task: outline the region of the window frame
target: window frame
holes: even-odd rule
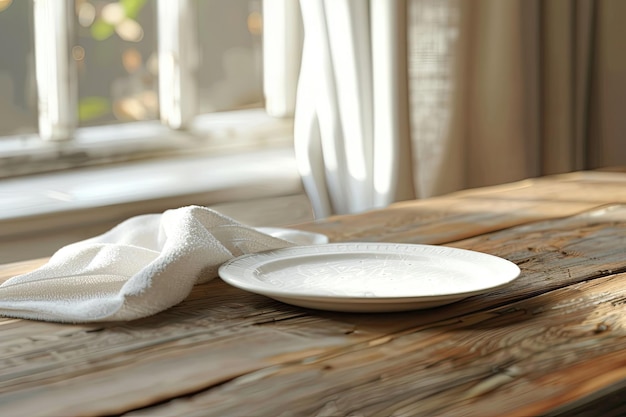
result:
[[[142,121],[78,128],[78,93],[76,63],[70,54],[76,32],[74,15],[76,0],[32,0],[33,8],[38,125],[38,133],[0,137],[0,178],[102,164],[193,152],[211,153],[225,150],[247,152],[271,142],[280,146],[290,146],[296,87],[302,39],[302,31],[297,0],[262,0],[264,25],[272,30],[263,31],[263,77],[265,104],[263,108],[199,114],[197,100],[198,46],[193,0],[157,0],[159,91],[160,120],[156,121]]]

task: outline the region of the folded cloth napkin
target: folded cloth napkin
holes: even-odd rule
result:
[[[0,286],[0,315],[21,318],[61,322],[89,322],[131,320],[152,315],[175,305],[185,299],[195,284],[204,283],[217,276],[218,267],[229,259],[244,254],[291,246],[290,242],[259,232],[213,210],[197,206],[189,206],[156,214],[140,215],[127,220],[102,235],[63,247],[53,255],[47,264],[32,272],[11,278]]]

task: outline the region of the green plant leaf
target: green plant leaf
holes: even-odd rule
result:
[[[102,41],[107,39],[114,34],[114,26],[110,24],[99,18],[90,26],[91,36],[96,40]]]
[[[79,116],[79,121],[87,121],[95,119],[103,116],[111,112],[111,105],[110,101],[106,97],[98,96],[92,96],[88,97],[85,97],[79,100],[78,110]]]
[[[120,3],[123,7],[125,11],[127,17],[135,19],[145,4],[147,0],[120,0]]]

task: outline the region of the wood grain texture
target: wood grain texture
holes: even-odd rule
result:
[[[204,416],[413,415],[522,416],[580,411],[603,398],[609,399],[626,386],[626,174],[580,173],[470,191],[436,199],[396,204],[390,208],[354,216],[342,216],[297,227],[327,233],[335,240],[355,240],[439,243],[495,254],[519,264],[523,274],[512,285],[447,306],[429,310],[389,314],[342,314],[297,308],[227,286],[220,280],[196,287],[185,302],[158,315],[133,322],[92,325],[66,325],[0,318],[0,415],[193,415]],[[0,266],[0,282],[13,275],[33,269],[45,260]]]
[[[616,275],[553,291],[502,307],[413,327],[323,355],[319,355],[233,380],[213,390],[130,414],[134,416],[165,416],[280,415],[289,409],[288,415],[448,415],[461,416],[538,415],[563,402],[597,390],[609,383],[626,379],[626,308],[623,302],[626,292],[623,285],[626,275]]]
[[[299,229],[321,232],[329,236],[331,241],[377,241],[438,244],[451,242],[523,224],[544,220],[571,216],[610,204],[626,204],[626,176],[622,174],[599,172],[585,172],[523,181],[516,183],[460,192],[441,197],[397,203],[387,208],[356,215],[338,216],[308,224],[298,225]]]

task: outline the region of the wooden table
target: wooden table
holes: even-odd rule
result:
[[[220,279],[197,287],[185,302],[157,316],[132,322],[89,325],[68,325],[0,318],[0,416],[130,415],[135,416],[432,416],[626,415],[626,172],[581,172],[456,193],[445,197],[400,203],[383,210],[300,225],[299,229],[326,233],[334,241],[377,241],[442,244],[494,254],[519,264],[523,275],[510,286],[437,309],[388,314],[354,314],[317,311],[290,306],[227,286]],[[0,266],[0,280],[33,269],[44,261],[34,261]]]

